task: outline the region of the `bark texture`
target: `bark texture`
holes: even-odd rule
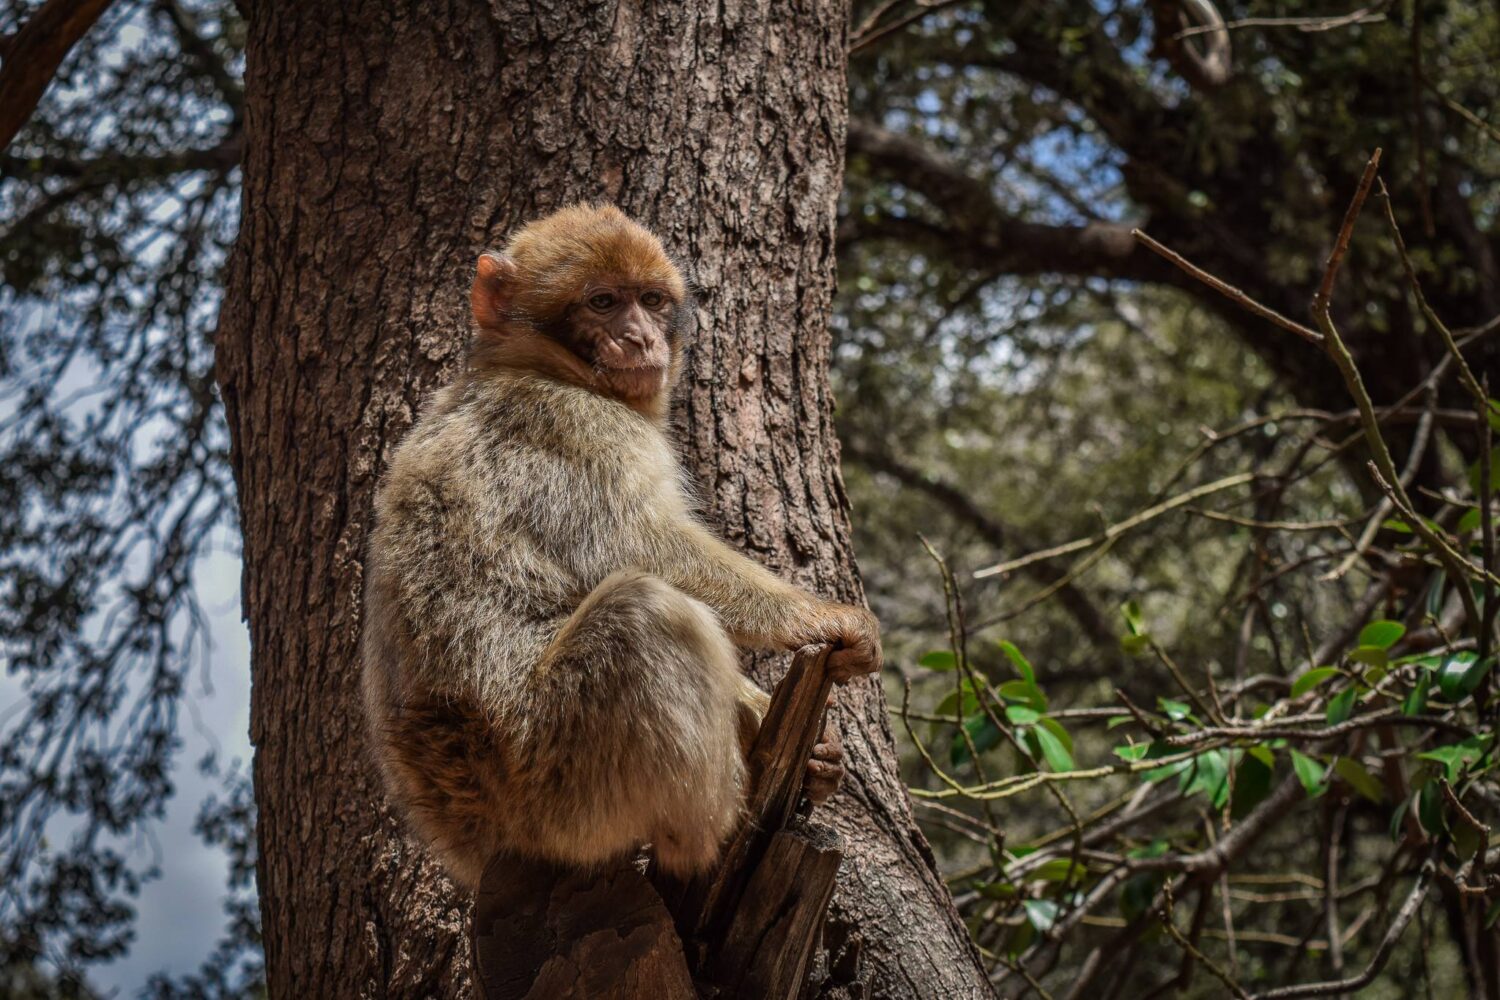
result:
[[[701,481],[706,510],[729,539],[774,568],[828,597],[859,598],[827,379],[834,223],[845,128],[845,4],[836,0],[486,4],[477,0],[395,3],[250,0],[242,234],[232,261],[219,338],[219,373],[232,433],[244,536],[246,614],[251,628],[261,899],[272,997],[430,997],[468,994],[468,906],[388,815],[365,757],[358,708],[361,561],[375,479],[427,392],[453,374],[467,336],[466,289],[477,250],[498,244],[510,226],[578,199],[610,199],[659,232],[698,285],[698,331],[675,420],[686,465]],[[990,991],[909,810],[878,684],[846,688],[837,711],[851,775],[828,813],[847,845],[833,919],[862,936],[876,997],[982,997]],[[753,669],[768,683],[785,661],[762,660]]]

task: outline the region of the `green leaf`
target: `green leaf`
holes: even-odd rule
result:
[[[1495,446],[1489,456],[1489,478],[1488,489],[1482,489],[1480,481],[1481,466],[1478,461],[1472,464],[1468,471],[1468,478],[1471,489],[1475,497],[1480,499],[1500,489],[1500,446]]]
[[[1191,708],[1187,703],[1177,700],[1159,697],[1158,704],[1160,708],[1167,717],[1173,721],[1180,721],[1188,717],[1191,712]]]
[[[1326,791],[1327,787],[1325,783],[1326,769],[1319,761],[1292,748],[1290,752],[1294,772],[1303,786],[1308,797],[1316,797]]]
[[[1134,721],[1134,717],[1129,715],[1117,715],[1109,718],[1106,723],[1106,730],[1111,730],[1121,725],[1129,724]]]
[[[1412,690],[1403,701],[1401,711],[1403,715],[1412,716],[1419,715],[1426,709],[1428,696],[1433,674],[1427,671],[1421,671],[1418,676],[1416,683]]]
[[[1358,641],[1359,646],[1372,646],[1383,650],[1388,649],[1398,641],[1405,633],[1405,626],[1398,622],[1389,620],[1377,620],[1364,627],[1359,634]]]
[[[1052,900],[1040,899],[1036,900],[1025,900],[1022,904],[1031,925],[1040,933],[1046,933],[1055,923],[1060,911],[1058,903]]]
[[[1350,687],[1332,698],[1327,707],[1326,716],[1327,724],[1331,726],[1344,722],[1350,717],[1357,697],[1356,688]]]
[[[1036,737],[1042,752],[1049,766],[1055,771],[1061,772],[1073,770],[1075,766],[1071,755],[1060,739],[1048,728],[1044,726],[1038,726],[1032,730]]]
[[[1012,642],[1001,640],[999,646],[1001,650],[1014,666],[1024,681],[1032,686],[1036,685],[1036,675],[1034,669],[1029,661]]]
[[[1381,527],[1388,530],[1403,534],[1413,534],[1413,529],[1404,521],[1392,518],[1382,521]]]
[[[997,745],[1003,736],[986,715],[975,715],[965,721],[964,728],[973,744],[975,752],[981,754]],[[955,734],[950,753],[952,765],[957,766],[970,759],[969,747],[962,735]]]
[[[1392,812],[1391,819],[1388,825],[1388,835],[1391,840],[1398,843],[1404,839],[1405,835],[1404,823],[1406,815],[1415,796],[1409,796],[1401,801]]]
[[[1138,762],[1176,755],[1179,752],[1160,741],[1154,741],[1149,744],[1138,744],[1116,747],[1113,751],[1116,755],[1129,762]],[[1192,766],[1194,762],[1191,758],[1185,758],[1174,763],[1139,773],[1140,781],[1150,783],[1180,772]]]
[[[1440,616],[1444,601],[1446,585],[1446,572],[1440,569],[1433,573],[1426,595],[1424,609],[1426,614],[1435,618]]]
[[[1480,761],[1484,756],[1490,740],[1487,736],[1469,738],[1457,744],[1442,746],[1417,754],[1419,759],[1433,761],[1443,765],[1444,775],[1451,784],[1457,782],[1466,766]]]
[[[1194,760],[1190,758],[1184,758],[1141,773],[1139,778],[1145,783],[1152,783],[1163,780],[1174,775],[1178,775],[1191,770],[1194,766]]]
[[[1011,958],[1016,958],[1026,951],[1036,939],[1036,932],[1030,923],[1024,923],[1019,925],[1006,941],[1006,948]],[[968,924],[971,934],[978,935],[986,923],[982,915],[968,918]]]
[[[1046,698],[1037,686],[1022,680],[1013,680],[1002,683],[997,690],[1003,698],[1026,704],[1038,712],[1045,712],[1047,705]]]
[[[1434,780],[1428,780],[1417,793],[1417,817],[1420,824],[1428,833],[1436,835],[1442,833],[1446,830],[1445,805],[1439,784]]]
[[[1295,699],[1306,693],[1331,678],[1339,675],[1339,670],[1333,667],[1320,667],[1308,671],[1300,676],[1293,684],[1291,690],[1291,697]]]
[[[1009,883],[979,881],[971,884],[971,887],[981,895],[987,898],[1002,901],[1006,901],[1014,899],[1018,893],[1017,887]]]
[[[1456,703],[1470,696],[1478,687],[1493,665],[1494,656],[1479,660],[1476,653],[1462,652],[1449,656],[1438,670],[1438,683],[1440,692],[1445,700]]]
[[[1144,633],[1142,626],[1142,614],[1140,606],[1135,600],[1130,600],[1121,605],[1121,610],[1131,634],[1140,635]]]
[[[1274,753],[1268,746],[1258,744],[1245,748],[1244,752],[1249,755],[1261,761],[1266,767],[1274,769]]]
[[[1189,767],[1184,769],[1178,785],[1184,796],[1190,796],[1204,791],[1217,806],[1222,806],[1222,798],[1227,797],[1228,791],[1227,787],[1229,770],[1228,761],[1222,750],[1212,750],[1204,753],[1193,759]]]
[[[1171,850],[1171,844],[1169,840],[1163,837],[1156,837],[1149,844],[1133,848],[1127,852],[1127,856],[1133,859],[1150,858],[1157,858],[1165,856]]]
[[[1120,642],[1122,650],[1130,656],[1137,657],[1146,655],[1151,650],[1151,641],[1149,636],[1132,634],[1121,638]]]
[[[1475,854],[1479,846],[1479,832],[1467,823],[1463,822],[1456,825],[1451,831],[1454,847],[1461,859],[1467,860]]]
[[[1068,858],[1058,858],[1046,862],[1035,870],[1030,877],[1037,879],[1054,882],[1061,882],[1068,881],[1076,875],[1081,875],[1085,871],[1084,867]]]
[[[1070,755],[1074,753],[1074,745],[1072,737],[1056,718],[1044,715],[1039,724],[1053,733],[1064,746]]]
[[[1133,921],[1148,911],[1152,904],[1165,879],[1164,873],[1146,871],[1134,874],[1123,883],[1119,903],[1120,912],[1127,921]]]
[[[1456,524],[1456,533],[1461,535],[1474,531],[1482,526],[1482,510],[1476,507],[1465,512]]]
[[[966,717],[975,713],[979,707],[979,701],[971,680],[966,677],[960,680],[958,688],[948,693],[933,710],[934,715],[943,716],[950,722],[960,711],[960,698],[962,702],[961,714]]]
[[[1028,725],[1035,724],[1041,717],[1039,712],[1027,706],[1017,705],[1011,705],[1006,707],[1005,713],[1008,720],[1015,725]]]
[[[1020,676],[1020,680],[1006,682],[1000,686],[1001,696],[1018,699],[1038,712],[1046,712],[1047,700],[1036,682],[1036,673],[1031,663],[1012,642],[1001,640],[998,644],[1002,652],[1009,660]]]
[[[1386,649],[1378,646],[1361,645],[1349,654],[1349,658],[1354,661],[1376,667],[1385,667],[1389,661],[1389,655]]]
[[[1243,817],[1270,794],[1272,786],[1273,768],[1267,758],[1271,757],[1270,751],[1265,751],[1264,755],[1251,752],[1246,753],[1235,770],[1230,808],[1232,817],[1237,819]],[[1266,748],[1253,748],[1261,751]]]
[[[926,653],[917,661],[919,665],[933,671],[946,672],[956,669],[956,658],[953,652],[949,650],[937,650]]]
[[[1359,794],[1375,803],[1383,802],[1384,792],[1383,787],[1360,762],[1348,757],[1336,757],[1333,766],[1334,772]]]

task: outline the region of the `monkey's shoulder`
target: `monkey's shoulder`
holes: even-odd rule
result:
[[[669,441],[658,427],[622,405],[570,387],[520,378],[456,384],[436,394],[393,458],[376,500],[382,517],[392,517],[396,506],[429,518],[479,517],[492,526],[509,514],[523,521],[565,516],[580,510],[618,510],[667,502],[673,507],[681,499],[682,477]]]

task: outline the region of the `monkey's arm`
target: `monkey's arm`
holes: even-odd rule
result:
[[[859,673],[878,671],[882,662],[878,623],[868,609],[823,600],[783,580],[717,538],[701,526],[690,522],[674,526],[670,543],[662,548],[667,556],[657,571],[673,584],[711,607],[737,643],[748,646],[793,649],[810,643],[827,642],[838,647],[829,662],[841,680]]]

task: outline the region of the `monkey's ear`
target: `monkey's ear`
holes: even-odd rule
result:
[[[499,330],[503,324],[504,317],[514,292],[514,278],[517,272],[516,264],[509,258],[494,252],[486,251],[479,256],[473,285],[471,291],[471,305],[475,322],[481,330]]]

